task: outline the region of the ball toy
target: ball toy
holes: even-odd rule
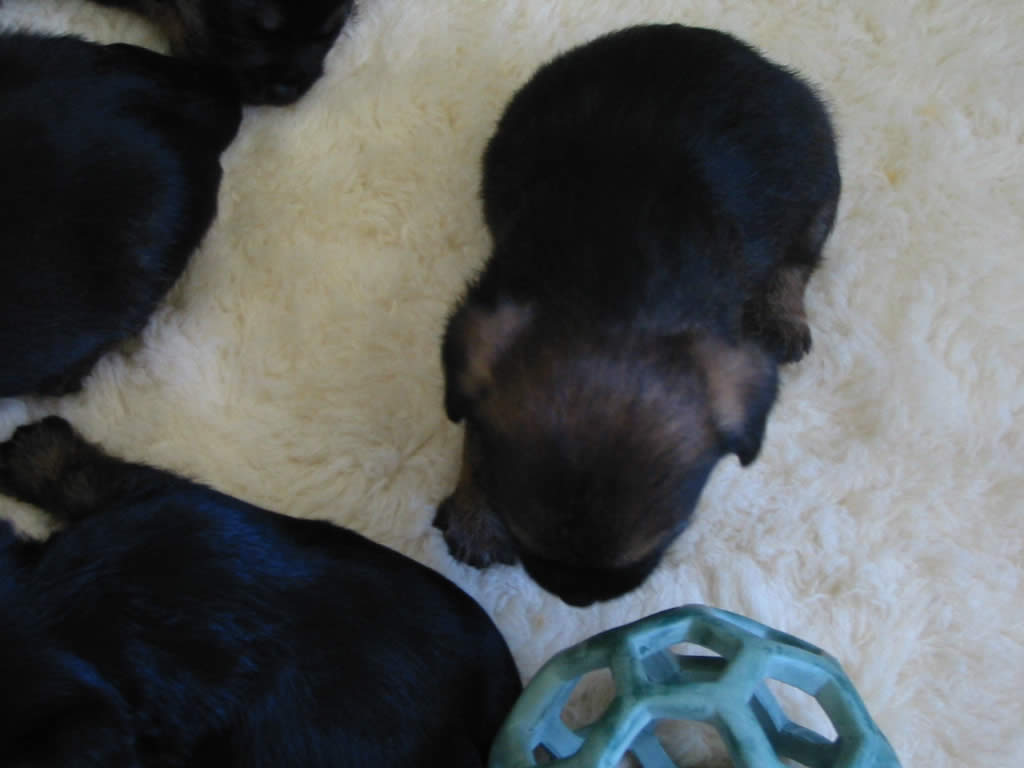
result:
[[[893,749],[868,714],[856,690],[835,659],[813,645],[739,615],[700,605],[690,605],[660,613],[597,635],[556,655],[534,676],[496,737],[489,761],[489,768],[525,768],[542,764],[564,768],[615,768],[627,752],[644,768],[675,768],[676,764],[667,753],[654,732],[659,720],[701,721],[716,728],[736,768],[784,768],[786,759],[809,768],[900,768]],[[609,668],[616,687],[615,699],[593,724],[573,731],[560,716],[579,680],[590,671]],[[767,683],[771,678],[813,696],[833,724],[834,739],[791,721]],[[681,655],[670,647],[684,643],[700,646],[719,655]],[[538,758],[541,746],[551,759]]]

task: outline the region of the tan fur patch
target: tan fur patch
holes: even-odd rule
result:
[[[760,348],[748,341],[735,347],[714,338],[701,338],[694,342],[694,349],[705,373],[714,422],[721,432],[728,432],[742,429],[748,417],[748,403],[754,387],[767,373],[771,365],[770,361]]]
[[[543,347],[506,361],[491,397],[483,402],[477,414],[492,440],[512,439],[524,452],[547,451],[546,446],[560,443],[586,467],[592,460],[622,474],[622,480],[633,490],[624,495],[617,520],[604,521],[619,530],[619,545],[606,564],[623,567],[643,560],[675,533],[680,522],[675,505],[652,501],[660,497],[654,479],[664,471],[677,472],[710,451],[718,440],[705,391],[695,371],[680,366],[677,376],[658,362],[659,358],[690,354],[690,337],[655,341],[634,349],[581,348],[575,343],[562,344],[548,339]],[[556,537],[550,540],[544,522],[519,517],[507,520],[517,539],[530,551],[556,560],[562,555]],[[618,470],[608,457],[618,451],[622,454]]]
[[[506,302],[493,311],[487,311],[472,307],[467,308],[464,323],[464,342],[466,366],[458,375],[458,388],[466,398],[475,399],[493,385],[493,369],[502,356],[523,331],[533,315],[531,307]]]
[[[708,407],[696,378],[687,376],[672,377],[655,365],[654,356],[679,354],[668,341],[666,347],[632,354],[594,349],[582,352],[557,345],[534,350],[511,369],[502,370],[502,380],[480,412],[487,426],[501,434],[514,435],[526,442],[557,434],[581,443],[596,443],[622,438],[645,445],[645,455],[673,456],[676,463],[686,463],[698,457],[716,440]]]
[[[806,313],[804,303],[804,297],[810,274],[809,270],[804,267],[793,266],[780,268],[768,293],[768,301],[774,312],[789,319],[794,322],[802,322],[806,320]]]

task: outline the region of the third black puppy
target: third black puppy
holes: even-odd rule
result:
[[[833,223],[841,185],[832,129],[824,106],[805,83],[736,39],[717,31],[668,25],[629,28],[562,55],[541,69],[508,105],[484,156],[483,203],[494,246],[491,258],[449,321],[442,348],[448,416],[466,422],[465,453],[459,485],[440,508],[436,520],[456,558],[478,565],[519,560],[541,585],[577,606],[619,595],[641,584],[688,521],[711,469],[722,456],[733,452],[745,466],[757,457],[777,387],[776,365],[800,359],[811,346],[802,297]]]
[[[9,768],[483,768],[495,732],[521,690],[518,673],[503,638],[483,610],[451,582],[412,560],[327,522],[291,518],[260,509],[155,468],[120,461],[81,439],[64,420],[52,417],[17,430],[0,448],[0,490],[67,520],[69,526],[44,542],[18,541],[7,522],[0,520],[0,654],[0,753]]]
[[[184,269],[215,216],[221,175],[220,155],[237,131],[242,112],[234,85],[214,72],[134,46],[95,44],[69,37],[55,38],[29,34],[0,34],[0,298],[0,397],[32,393],[59,394],[74,390],[101,354],[140,329]]]

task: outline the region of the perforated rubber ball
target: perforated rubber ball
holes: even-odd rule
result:
[[[663,719],[707,722],[718,731],[736,768],[784,768],[783,758],[811,768],[900,768],[892,747],[870,717],[855,688],[834,658],[804,641],[733,613],[698,605],[691,605],[653,615],[631,624],[601,633],[554,656],[530,682],[500,731],[491,752],[490,768],[527,768],[541,764],[566,768],[614,768],[628,752],[645,768],[676,768],[654,731]],[[585,674],[608,667],[615,684],[615,698],[595,722],[576,731],[560,717],[572,693]],[[793,687],[813,697],[832,723],[835,735],[825,735],[792,721],[769,686],[769,679]],[[681,655],[670,648],[683,643],[696,645],[717,655]]]

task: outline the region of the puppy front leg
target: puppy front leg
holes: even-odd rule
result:
[[[837,177],[835,187],[815,211],[807,226],[787,248],[780,262],[759,289],[748,301],[744,309],[744,327],[747,333],[773,354],[779,364],[799,361],[808,353],[813,342],[805,311],[805,293],[810,276],[822,260],[822,251],[834,225],[839,194]]]
[[[455,491],[439,505],[432,525],[442,531],[449,551],[454,559],[477,568],[484,568],[496,563],[513,564],[517,559],[514,548],[502,523],[491,509],[481,488],[478,479],[480,460],[478,439],[473,428],[467,425],[464,441],[463,461],[459,479]]]
[[[50,416],[38,422],[19,427],[8,441],[0,445],[0,491],[20,500],[40,507],[47,512],[70,522],[81,519],[111,504],[141,497],[187,481],[170,473],[143,465],[133,464],[111,457],[76,433],[68,422],[58,416]]]
[[[773,273],[759,293],[750,299],[744,310],[744,324],[746,332],[765,347],[780,364],[800,361],[811,348],[812,338],[804,306],[804,296],[811,269],[802,265],[784,264]]]

